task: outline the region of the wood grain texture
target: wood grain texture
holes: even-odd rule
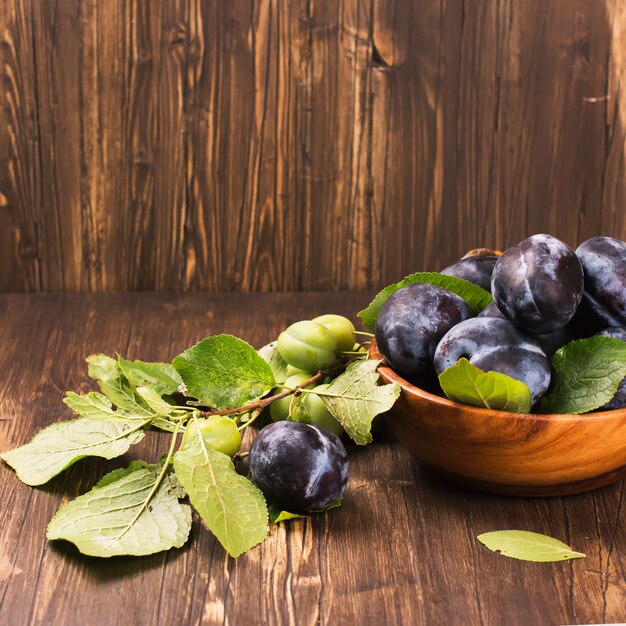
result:
[[[620,0],[479,1],[405,0],[286,1],[134,0],[4,0],[0,14],[0,291],[255,291],[364,289],[380,287],[418,269],[440,270],[472,247],[505,248],[536,232],[550,232],[572,245],[600,233],[626,239],[626,47],[626,13]]]
[[[426,471],[394,441],[384,438],[367,447],[349,449],[351,472],[344,505],[340,509],[274,527],[267,541],[236,561],[230,558],[195,518],[190,541],[184,548],[143,558],[83,558],[70,544],[45,540],[45,525],[62,503],[89,489],[106,470],[126,464],[131,458],[157,459],[167,446],[167,438],[153,432],[121,459],[108,462],[101,459],[83,460],[39,490],[22,485],[5,464],[0,471],[0,559],[0,623],[18,626],[29,624],[117,624],[124,626],[170,624],[411,624],[573,624],[626,622],[626,529],[623,523],[624,480],[589,494],[561,498],[523,499],[492,496],[457,487]],[[62,400],[64,389],[90,390],[83,357],[92,352],[121,353],[132,358],[168,359],[209,333],[232,332],[258,345],[273,339],[287,323],[331,310],[351,315],[368,300],[368,293],[302,294],[158,295],[154,294],[30,295],[0,295],[0,450],[26,442],[38,428],[70,415]],[[588,557],[571,563],[537,564],[508,559],[484,549],[474,538],[482,532],[512,528],[541,532],[562,539]]]

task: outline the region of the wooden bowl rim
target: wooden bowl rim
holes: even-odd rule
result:
[[[585,420],[586,421],[599,421],[620,418],[626,418],[626,408],[592,413],[574,414],[537,414],[517,413],[462,404],[425,391],[409,382],[390,368],[380,353],[377,347],[376,339],[372,338],[368,354],[370,359],[383,361],[377,371],[384,380],[389,383],[394,382],[400,385],[403,391],[409,395],[443,407],[452,408],[463,412],[467,415],[474,415],[484,417],[486,413],[494,417],[517,420],[519,419],[541,421],[560,421],[564,422]]]

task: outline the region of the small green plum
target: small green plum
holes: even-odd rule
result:
[[[355,341],[355,328],[351,321],[344,316],[333,314],[326,314],[314,318],[313,321],[320,323],[328,329],[337,339],[337,350],[341,352],[350,351]]]
[[[307,377],[311,377],[317,372],[308,372],[304,370],[291,366],[293,365],[288,365],[286,369],[286,377],[289,377],[298,374],[307,374]]]
[[[189,421],[182,440],[181,449],[190,448],[196,444],[199,430],[205,445],[213,449],[233,457],[240,449],[242,439],[240,433],[234,420],[226,416],[218,415],[213,415],[206,418],[199,418]]]
[[[294,367],[308,372],[329,369],[336,365],[339,361],[335,353],[337,349],[337,340],[334,334],[319,322],[308,320],[297,322],[291,325],[279,335],[277,345],[279,353],[288,364]]]
[[[290,395],[274,401],[270,404],[270,416],[274,422],[285,420],[290,416],[290,407],[293,395]],[[310,373],[302,372],[304,373],[295,374],[286,379],[283,384],[285,387],[292,388],[299,386],[311,377]]]
[[[343,427],[329,411],[320,396],[315,394],[316,391],[324,391],[330,386],[327,384],[322,384],[315,387],[311,390],[313,393],[302,394],[305,396],[302,401],[304,411],[308,419],[308,423],[328,430],[338,436],[341,436],[344,432]]]

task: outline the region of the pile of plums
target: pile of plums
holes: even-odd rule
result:
[[[481,370],[500,372],[525,383],[531,391],[533,404],[537,402],[549,387],[551,375],[549,359],[556,350],[572,340],[599,334],[626,340],[626,242],[605,236],[595,237],[584,242],[575,250],[553,236],[537,234],[506,250],[502,255],[482,254],[465,258],[444,269],[440,273],[466,279],[491,292],[494,301],[475,318],[466,302],[459,296],[435,285],[419,283],[402,288],[393,293],[382,307],[376,322],[375,333],[379,350],[391,367],[410,381],[427,389],[437,391],[437,376],[464,357]],[[626,406],[626,386],[623,381],[615,397],[604,409]]]

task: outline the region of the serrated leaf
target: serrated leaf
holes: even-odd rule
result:
[[[136,423],[123,421],[107,422],[81,418],[56,423],[38,432],[29,443],[0,455],[1,458],[13,468],[22,482],[32,486],[43,484],[77,461],[88,456],[93,456],[111,459],[124,454],[130,446],[140,441],[145,434],[139,429],[150,421]]]
[[[156,428],[163,431],[172,433],[177,429],[175,423],[165,418],[160,417],[156,417],[150,424],[151,428]]]
[[[268,533],[268,510],[263,494],[251,481],[237,473],[229,456],[199,444],[177,452],[174,456],[174,467],[176,476],[187,493],[190,501],[209,529],[216,537],[230,556],[236,557],[263,541]]]
[[[323,392],[316,392],[332,414],[341,424],[347,433],[356,443],[361,445],[369,443],[372,439],[370,432],[372,421],[378,414],[388,411],[394,404],[400,393],[400,386],[394,383],[378,385],[379,376],[376,370],[381,360],[362,360],[350,364],[344,373],[334,379]]]
[[[144,362],[139,360],[131,361],[118,357],[118,364],[122,373],[131,385],[138,388],[148,388],[160,395],[165,395],[174,393],[182,383],[180,376],[176,370],[171,364],[163,363],[156,363]]]
[[[175,410],[171,403],[165,399],[156,391],[150,387],[137,387],[135,391],[144,401],[148,406],[156,415],[165,416],[169,415]]]
[[[117,360],[104,354],[94,354],[89,356],[86,360],[88,364],[88,373],[91,378],[98,381],[107,382],[119,378],[120,372]]]
[[[63,539],[74,543],[83,554],[100,557],[109,557],[119,555],[146,555],[176,547],[181,547],[187,540],[192,523],[191,508],[178,502],[179,495],[165,476],[158,486],[159,466],[149,466],[141,462],[131,464],[128,468],[114,471],[107,475],[89,492],[75,499],[59,510],[48,525],[47,537],[52,540]]]
[[[457,363],[440,374],[439,381],[442,389],[448,398],[453,401],[474,406],[519,413],[529,413],[532,405],[532,397],[528,386],[522,382],[501,373],[492,371],[486,372],[473,365],[465,358],[460,358]]]
[[[476,538],[489,549],[502,555],[521,560],[537,562],[551,562],[562,561],[580,558],[585,558],[585,554],[574,551],[563,542],[545,535],[527,531],[515,530],[492,531],[480,535]]]
[[[181,376],[190,394],[207,405],[221,409],[237,407],[259,398],[275,387],[276,383],[270,367],[254,348],[244,341],[230,335],[223,334],[206,338],[174,359],[173,364]]]
[[[272,524],[278,524],[278,523],[292,519],[304,518],[307,516],[297,513],[293,513],[285,511],[274,505],[270,505],[268,508],[269,517]]]
[[[103,487],[115,481],[133,471],[141,469],[150,469],[154,471],[158,471],[159,465],[157,464],[149,464],[142,460],[134,460],[126,467],[116,469],[104,475],[94,486],[94,488]]]
[[[288,364],[282,357],[278,351],[277,345],[277,341],[273,341],[259,349],[258,353],[269,365],[272,371],[276,383],[280,384],[286,381]]]
[[[136,392],[134,388],[122,373],[117,360],[102,354],[95,354],[87,358],[89,376],[98,381],[101,391],[113,404],[118,409],[118,413],[123,413],[130,416],[143,417],[154,416],[154,412]]]
[[[563,413],[580,414],[595,410],[607,403],[613,398],[620,383],[626,375],[626,342],[611,337],[595,336],[589,338],[572,341],[556,351],[551,360],[553,373],[551,386],[543,398],[541,404],[542,411],[548,413]]]
[[[97,392],[90,392],[84,395],[79,395],[73,392],[67,392],[63,402],[81,417],[101,421],[106,421],[117,422],[121,419],[127,422],[137,420],[141,422],[145,422],[146,416],[127,415],[126,413],[119,413],[114,409],[110,400],[102,394]]]
[[[425,283],[436,285],[456,294],[465,300],[476,315],[494,300],[490,293],[478,286],[466,280],[456,277],[433,272],[419,272],[410,275],[398,282],[388,286],[379,292],[368,306],[357,314],[362,319],[364,326],[373,331],[375,326],[375,322],[382,307],[389,297],[400,288],[417,283]]]

